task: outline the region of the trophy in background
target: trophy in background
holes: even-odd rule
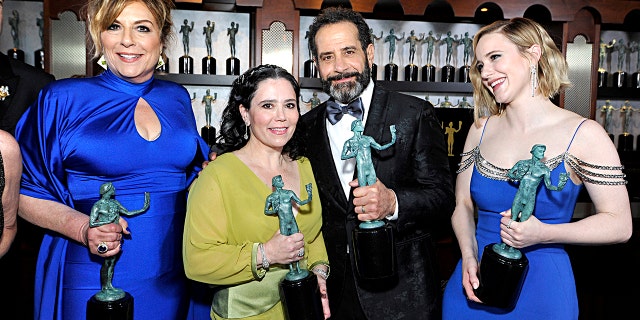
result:
[[[384,81],[397,81],[398,75],[398,67],[393,61],[394,56],[396,47],[396,41],[400,41],[400,40],[404,39],[404,34],[399,38],[395,35],[393,27],[389,33],[389,35],[385,37],[384,42],[389,42],[389,64],[385,65],[384,74]]]
[[[421,42],[427,44],[427,63],[422,68],[422,81],[427,82],[435,82],[436,67],[432,63],[434,48],[435,44],[440,40],[440,36],[436,39],[433,35],[433,31],[429,31],[427,37]]]
[[[24,62],[25,54],[23,50],[19,49],[20,45],[19,36],[19,22],[20,24],[19,12],[16,10],[12,10],[12,16],[8,18],[9,24],[11,28],[11,34],[13,41],[14,47],[8,50],[7,55],[12,58]]]
[[[626,152],[633,151],[634,137],[630,133],[630,122],[632,117],[633,109],[628,100],[626,100],[623,106],[620,107],[620,114],[621,112],[623,127],[622,125],[623,133],[618,136],[618,151],[622,152]]]
[[[638,42],[632,41],[629,46],[630,52],[635,53],[633,52],[637,53],[636,58],[636,70],[631,76],[631,87],[634,88],[639,89],[640,87],[640,43]]]
[[[410,36],[406,39],[405,43],[409,43],[409,61],[410,61],[409,65],[405,66],[405,81],[418,81],[418,66],[413,63],[415,57],[416,45],[424,40],[424,34],[420,34],[422,38],[418,38],[415,34],[414,30],[410,30]]]
[[[216,59],[212,57],[212,41],[211,36],[214,31],[215,27],[215,22],[212,22],[209,20],[206,21],[206,26],[203,27],[203,35],[205,35],[205,43],[207,52],[207,56],[202,58],[202,74],[211,74],[216,75]]]
[[[307,46],[309,59],[304,62],[304,74],[303,72],[304,77],[311,78],[317,78],[318,76],[318,71],[314,62],[313,63],[311,48],[308,44]],[[309,35],[309,31],[307,31],[304,39],[308,39]]]
[[[211,126],[211,122],[212,106],[215,102],[217,98],[217,92],[211,97],[210,89],[206,89],[206,95],[202,99],[202,103],[205,107],[205,120],[206,124],[201,129],[201,136],[209,146],[212,146],[215,142],[216,135],[216,131],[215,127]]]
[[[129,320],[133,319],[134,300],[132,295],[121,289],[113,287],[112,282],[115,265],[122,251],[114,256],[105,257],[100,272],[100,276],[101,290],[90,298],[87,303],[87,319],[92,320],[109,320],[116,319]],[[149,208],[150,200],[149,192],[145,192],[145,200],[143,208],[135,211],[129,211],[122,206],[118,201],[112,198],[115,194],[115,189],[111,181],[101,185],[100,190],[101,199],[94,204],[91,211],[89,225],[92,228],[112,223],[118,223],[120,215],[133,216],[144,212]],[[97,253],[102,254],[108,253],[109,249],[105,242],[101,242],[97,248]]]
[[[239,28],[239,24],[231,21],[231,27],[227,29],[227,34],[229,37],[229,44],[231,52],[231,56],[226,61],[226,75],[240,75],[240,60],[236,56],[236,43],[235,39]]]
[[[312,272],[300,267],[299,261],[289,264],[289,271],[281,282],[280,287],[285,314],[292,320],[309,320],[324,319],[324,317],[317,278]],[[284,189],[284,183],[281,176],[277,175],[272,178],[272,185],[275,190],[266,199],[264,214],[268,215],[277,214],[279,219],[280,231],[282,235],[288,236],[300,232],[293,213],[291,201],[295,201],[299,207],[308,204],[312,199],[312,187],[311,183],[305,185],[308,197],[306,200],[300,200],[293,191]],[[299,256],[304,256],[304,248],[300,251]]]
[[[463,50],[464,54],[463,57],[463,61],[464,65],[459,69],[458,80],[460,82],[471,83],[469,76],[471,67],[470,68],[469,61],[472,49],[473,37],[469,37],[469,33],[465,32],[463,37],[461,34],[460,42],[463,46]]]
[[[613,79],[614,87],[621,88],[627,87],[627,74],[623,69],[626,58],[626,54],[629,48],[624,44],[624,40],[620,39],[614,46],[614,48],[617,52],[617,58],[618,64],[617,62],[618,69],[613,75]]]
[[[44,49],[43,51],[44,45],[43,32],[44,24],[43,13],[44,12],[40,11],[40,17],[36,19],[36,25],[38,26],[40,42],[41,44],[41,48],[34,51],[34,66],[37,68],[44,70],[45,68],[45,62]]]
[[[606,100],[605,104],[601,108],[601,113],[603,114],[604,118],[603,127],[608,134],[613,143],[614,140],[614,135],[609,131],[609,127],[611,123],[613,112],[616,109],[611,105],[610,100]]]
[[[376,79],[377,81],[377,64],[374,63],[374,61],[371,61],[371,79],[375,81]],[[382,39],[383,35],[383,31],[380,32],[380,37],[376,37],[372,28],[370,28],[371,43],[375,45],[376,40],[378,40]]]
[[[487,245],[484,249],[480,265],[480,286],[474,290],[477,297],[487,305],[511,310],[515,305],[519,296],[529,264],[526,256],[521,251],[502,242]],[[563,189],[568,179],[568,174],[560,173],[560,180],[558,186],[553,186],[550,181],[551,170],[542,161],[546,149],[546,145],[536,144],[531,149],[532,158],[518,161],[508,172],[507,177],[514,181],[519,181],[518,188],[511,207],[512,220],[506,225],[509,229],[513,221],[525,221],[533,214],[538,186],[543,180],[547,190],[559,191]]]
[[[309,110],[310,110],[316,107],[321,104],[321,101],[319,97],[318,96],[318,92],[314,91],[312,94],[312,96],[308,101],[304,101],[303,97],[301,95],[301,98],[302,102],[306,104],[309,108]]]
[[[193,74],[193,66],[194,62],[193,58],[189,56],[189,43],[190,37],[189,39],[190,33],[194,29],[194,24],[193,20],[189,26],[188,19],[184,19],[184,22],[179,32],[182,33],[182,38],[184,53],[184,55],[179,58],[179,73],[184,74]]]
[[[443,43],[446,44],[446,65],[442,67],[441,74],[441,82],[455,82],[455,69],[451,62],[453,50],[453,45],[459,43],[460,40],[457,39],[457,35],[455,35],[455,38],[451,37],[451,31],[448,31],[446,37],[442,39],[440,45]]]
[[[606,70],[607,50],[613,48],[617,40],[613,39],[610,43],[605,43],[600,39],[599,52],[599,67],[597,71],[597,87],[604,88],[608,86],[608,71]]]
[[[396,268],[395,247],[393,229],[391,225],[382,220],[361,222],[352,232],[353,246],[355,261],[355,269],[361,280],[379,280],[391,278],[396,276]],[[351,127],[353,137],[347,140],[344,145],[341,156],[342,161],[351,158],[356,158],[356,169],[359,186],[366,186],[373,185],[377,179],[371,156],[371,148],[378,150],[385,150],[394,144],[396,140],[396,130],[394,125],[390,126],[391,141],[383,146],[378,143],[371,137],[363,134],[364,126],[361,120],[353,120]],[[365,207],[355,208],[365,214]]]

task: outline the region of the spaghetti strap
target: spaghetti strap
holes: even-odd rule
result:
[[[588,119],[584,118],[577,127],[569,143],[565,152],[568,152],[577,133],[579,129],[582,125],[582,124],[586,122],[586,120]]]
[[[478,143],[478,147],[480,146],[486,129],[488,121],[489,121],[491,117],[488,117],[483,127],[480,139]]]

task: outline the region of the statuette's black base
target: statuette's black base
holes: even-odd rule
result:
[[[410,65],[405,66],[405,81],[418,81],[418,66],[417,66],[413,64],[408,64]]]
[[[597,87],[600,88],[606,88],[608,85],[608,72],[604,70],[598,70],[597,75]]]
[[[318,76],[318,71],[315,64],[312,60],[308,60],[304,62],[304,77],[311,78],[317,78]]]
[[[25,54],[24,51],[16,48],[12,48],[7,51],[7,55],[11,58],[24,62],[25,58]]]
[[[501,256],[493,250],[494,243],[485,246],[480,265],[480,287],[473,291],[479,299],[488,305],[506,309],[512,309],[515,305],[519,296],[528,268],[529,261],[523,253],[521,259],[512,259]]]
[[[239,58],[231,57],[226,60],[226,75],[240,75],[240,62]]]
[[[613,74],[613,87],[622,88],[627,87],[627,79],[626,72],[622,71],[618,71]]]
[[[626,134],[622,134],[618,136],[618,151],[624,152],[633,151],[634,145],[634,136],[627,133]]]
[[[115,301],[109,302],[98,301],[95,297],[91,297],[87,303],[87,320],[132,320],[133,318],[134,299],[129,293],[125,293],[125,297]]]
[[[206,74],[215,75],[216,73],[216,59],[210,56],[209,56],[202,58],[202,74]]]
[[[215,127],[211,126],[206,126],[206,125],[201,128],[201,135],[205,142],[210,146],[211,146],[215,143],[216,129]]]
[[[640,89],[640,72],[636,72],[631,75],[631,87],[633,88]]]
[[[395,244],[392,225],[386,224],[384,226],[376,228],[368,229],[357,227],[352,231],[355,262],[355,269],[360,279],[365,280],[377,280],[388,279],[396,276],[396,271]]]
[[[471,67],[469,66],[464,66],[460,68],[458,72],[458,81],[461,82],[468,83],[472,82],[470,80],[469,74],[470,76],[470,71]]]
[[[280,283],[280,291],[283,303],[283,308],[288,319],[293,320],[309,320],[324,319],[324,315],[321,301],[319,288],[316,275],[310,272],[308,276],[300,280],[292,281],[285,279]]]
[[[425,82],[435,82],[436,69],[435,66],[429,64],[422,67],[422,81]]]
[[[179,73],[182,74],[193,74],[193,69],[194,61],[192,57],[188,56],[181,56],[179,59]]]
[[[45,68],[45,59],[44,50],[40,49],[34,51],[34,66],[37,68],[44,70]]]
[[[395,64],[386,64],[384,70],[384,80],[387,81],[397,81],[398,77],[398,66]]]
[[[450,65],[445,65],[447,66],[442,67],[441,74],[441,82],[454,82],[455,80],[455,69],[454,67]]]

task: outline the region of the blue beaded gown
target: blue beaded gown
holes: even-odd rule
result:
[[[578,319],[578,304],[574,276],[568,255],[561,244],[539,244],[521,249],[529,261],[529,268],[518,300],[513,310],[506,310],[476,303],[467,299],[462,284],[462,275],[461,260],[459,261],[446,286],[443,301],[443,319],[512,319],[516,320],[537,319]],[[478,218],[476,230],[476,238],[478,246],[478,261],[480,261],[485,245],[493,243],[500,243],[500,212],[510,209],[518,187],[514,182],[499,180],[481,173],[477,166],[495,167],[482,158],[479,149],[480,143],[476,150],[476,157],[470,184],[470,191],[478,210]],[[542,182],[538,189],[534,212],[535,217],[544,223],[557,224],[570,222],[574,212],[576,202],[582,186],[574,184],[570,178],[562,191],[549,191]],[[559,181],[559,174],[567,172],[565,168],[565,158],[571,156],[568,152],[570,143],[565,154],[552,158],[557,160],[551,168],[551,183],[556,186]]]
[[[150,209],[139,215],[126,218],[132,236],[125,237],[121,254],[114,268],[113,285],[130,293],[134,298],[134,319],[184,319],[191,309],[189,294],[190,286],[185,276],[181,256],[181,244],[186,206],[186,188],[195,177],[210,150],[198,134],[188,92],[181,85],[153,78],[141,84],[128,83],[108,70],[98,76],[85,79],[64,79],[51,84],[41,92],[38,99],[22,117],[17,127],[16,136],[22,148],[24,167],[21,194],[66,204],[88,215],[92,206],[100,198],[99,189],[102,183],[112,181],[116,191],[115,199],[129,210],[138,210],[144,206],[144,192],[150,192]],[[104,259],[90,253],[87,248],[54,232],[47,232],[41,246],[37,263],[34,313],[36,319],[85,319],[87,300],[100,290],[100,269]],[[139,99],[144,99],[151,107],[161,123],[161,133],[154,141],[148,141],[140,136],[135,126],[134,113]],[[204,314],[208,318],[208,302],[204,302]]]

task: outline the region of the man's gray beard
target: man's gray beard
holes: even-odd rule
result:
[[[360,96],[370,81],[370,74],[371,70],[367,61],[365,61],[365,66],[363,72],[355,74],[356,78],[356,82],[341,83],[332,85],[330,80],[321,80],[324,92],[328,94],[340,103],[346,104]],[[351,77],[353,75],[347,75],[347,77]]]

